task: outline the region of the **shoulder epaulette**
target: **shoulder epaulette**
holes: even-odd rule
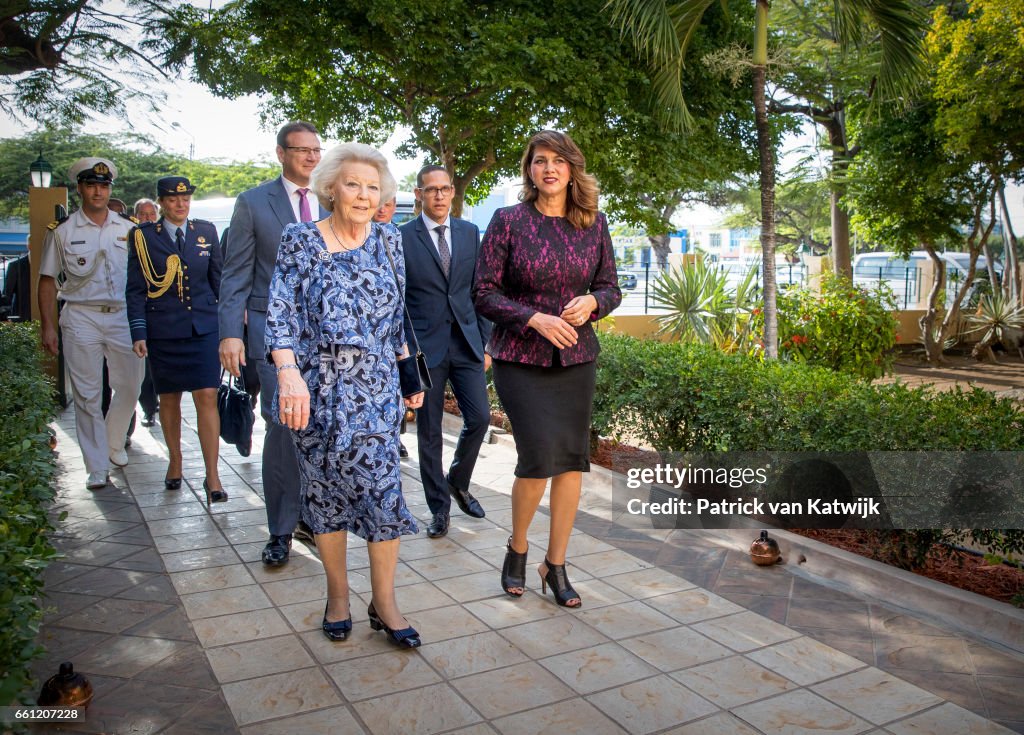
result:
[[[119,213],[121,217],[125,218],[135,224],[140,224],[139,220],[135,217],[126,213]]]
[[[70,216],[65,216],[47,225],[47,229],[54,230],[58,226],[67,220]]]
[[[190,220],[196,224],[203,225],[214,226],[212,222],[204,219],[194,218]]]

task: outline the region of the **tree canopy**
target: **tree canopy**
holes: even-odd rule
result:
[[[151,96],[151,81],[164,74],[159,60],[167,49],[166,38],[158,25],[165,16],[164,5],[143,0],[124,0],[116,5],[97,0],[7,0],[0,11],[0,111],[16,118],[22,116],[52,124],[79,124],[94,112],[124,116],[126,99],[142,88]]]
[[[197,188],[196,197],[233,196],[279,174],[279,167],[256,162],[230,163],[191,160],[162,150],[154,142],[147,146],[148,150],[140,150],[140,141],[80,134],[65,129],[38,132],[21,138],[0,139],[0,217],[28,218],[28,204],[29,166],[41,150],[54,169],[53,185],[66,184],[74,193],[74,185],[66,180],[66,171],[74,161],[85,156],[101,156],[113,161],[118,168],[119,175],[114,184],[112,196],[122,199],[130,208],[138,198],[155,198],[157,178],[169,175],[185,175]]]

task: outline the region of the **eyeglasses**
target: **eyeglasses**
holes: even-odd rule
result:
[[[316,156],[320,156],[322,152],[322,148],[316,148],[297,146],[285,146],[286,150],[293,151],[303,156],[311,154]]]
[[[444,197],[452,195],[454,191],[454,186],[450,185],[438,187],[433,186],[424,188],[419,188],[419,190],[429,197],[434,197],[440,195]]]

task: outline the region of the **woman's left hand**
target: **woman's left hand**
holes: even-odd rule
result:
[[[566,322],[576,327],[582,326],[590,319],[590,315],[598,309],[598,303],[595,297],[590,294],[575,297],[565,306],[560,316]]]
[[[405,406],[409,409],[417,409],[422,407],[424,399],[424,392],[420,392],[415,394],[410,397],[404,399]]]

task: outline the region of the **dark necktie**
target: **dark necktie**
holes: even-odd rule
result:
[[[448,279],[450,269],[451,259],[451,253],[444,232],[446,228],[442,225],[434,228],[438,235],[438,240],[437,244],[440,256],[443,273]]]
[[[176,230],[175,241],[179,254],[183,254],[185,241],[183,231],[179,226]]]

